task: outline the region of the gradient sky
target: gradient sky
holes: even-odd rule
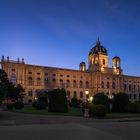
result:
[[[73,69],[79,69],[79,63],[84,60],[87,64],[89,50],[95,45],[98,35],[102,44],[108,51],[110,62],[110,67],[112,66],[111,61],[113,56],[120,56],[122,61],[121,65],[124,71],[124,74],[140,76],[140,0],[0,0],[0,55],[8,56],[12,59],[16,59],[19,57],[25,59],[25,63],[58,67],[61,67]]]

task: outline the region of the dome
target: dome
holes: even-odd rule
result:
[[[120,61],[120,57],[116,56],[112,58],[115,59],[119,59]]]
[[[90,50],[89,55],[92,54],[99,54],[108,55],[106,48],[102,46],[99,40],[99,37],[98,39],[95,46]]]
[[[85,65],[85,62],[82,61],[80,64],[81,65]]]

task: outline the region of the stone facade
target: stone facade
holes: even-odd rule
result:
[[[79,66],[79,70],[65,69],[61,68],[49,67],[33,65],[25,64],[24,59],[15,61],[11,60],[10,60],[8,56],[6,60],[3,55],[1,62],[2,69],[4,69],[8,75],[9,80],[10,80],[15,84],[21,84],[25,89],[25,95],[26,93],[24,100],[26,102],[31,102],[35,99],[36,95],[36,93],[42,90],[51,90],[57,88],[65,88],[67,92],[67,98],[70,99],[73,97],[77,97],[78,99],[85,100],[86,98],[86,94],[84,94],[88,91],[88,95],[89,97],[97,93],[98,92],[103,92],[111,98],[113,94],[117,94],[119,92],[124,92],[128,94],[130,99],[130,100],[134,101],[135,100],[140,100],[140,77],[138,77],[123,75],[123,72],[121,68],[121,62],[120,58],[116,56],[112,60],[112,66],[113,67],[109,68],[108,63],[108,61],[109,63],[107,50],[103,47],[98,39],[97,43],[96,44],[90,51],[88,57],[88,68],[86,68],[86,66],[85,62],[81,62]]]

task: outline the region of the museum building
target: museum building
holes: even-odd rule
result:
[[[109,61],[107,49],[101,45],[101,43],[98,39],[94,47],[90,51],[88,55],[88,68],[85,62],[81,62],[79,65],[79,70],[76,70],[64,68],[51,67],[35,65],[26,64],[23,58],[20,62],[19,57],[16,62],[12,60],[8,57],[5,59],[3,55],[1,61],[1,66],[3,70],[7,73],[9,80],[15,84],[21,84],[25,89],[24,103],[30,103],[36,98],[36,94],[41,91],[46,91],[58,88],[64,88],[66,91],[68,100],[70,100],[73,96],[79,99],[84,100],[88,97],[95,95],[96,93],[103,92],[109,97],[112,98],[114,94],[116,94],[120,92],[124,92],[128,94],[131,101],[140,100],[140,77],[124,75],[121,66],[121,61],[120,57],[116,56],[112,58],[112,67],[109,67]],[[88,95],[84,94],[88,92]]]

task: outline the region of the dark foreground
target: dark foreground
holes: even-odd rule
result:
[[[109,120],[103,120],[87,119],[80,117],[57,116],[46,116],[36,115],[22,114],[6,112],[0,112],[0,140],[8,140],[12,139],[15,140],[41,140],[45,139],[54,140],[100,140],[140,140],[140,132],[139,134],[140,127],[140,123],[139,121],[135,122],[121,122]]]

